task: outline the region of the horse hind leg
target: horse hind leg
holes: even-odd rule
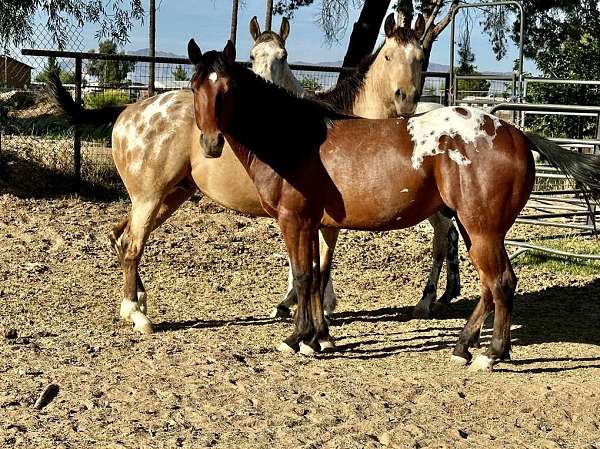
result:
[[[123,261],[123,252],[121,244],[121,238],[126,229],[129,222],[129,216],[127,216],[112,228],[111,232],[109,234],[109,239],[111,243],[111,246],[114,250],[120,264],[122,267]],[[145,314],[147,313],[147,296],[144,284],[139,274],[136,269],[136,277],[137,299],[141,311]]]
[[[120,250],[122,254],[122,265],[124,280],[124,295],[120,309],[120,314],[123,319],[134,323],[134,330],[148,334],[153,332],[153,327],[151,322],[143,311],[138,298],[138,268],[145,244],[154,224],[154,220],[161,205],[161,201],[146,201],[142,202],[133,202],[128,225],[120,238]]]
[[[477,269],[480,279],[482,295],[479,303],[462,331],[457,344],[453,353],[453,360],[465,364],[470,360],[469,347],[475,345],[478,340],[481,328],[488,314],[494,309],[494,329],[491,342],[485,353],[477,357],[473,362],[470,369],[476,371],[491,371],[493,366],[497,361],[508,358],[510,350],[510,334],[511,318],[514,294],[517,280],[504,247],[503,239],[494,238],[483,236],[473,238],[469,254],[473,263]]]

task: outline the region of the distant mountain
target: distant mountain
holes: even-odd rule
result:
[[[179,55],[174,53],[161,51],[156,51],[156,53],[155,53],[157,57],[161,57],[180,58],[187,59],[187,56]],[[145,49],[140,49],[132,51],[126,51],[127,54],[141,56],[148,56],[149,54],[149,48],[143,48]]]

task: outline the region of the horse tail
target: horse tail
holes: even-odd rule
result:
[[[596,200],[600,200],[600,155],[582,154],[567,150],[553,142],[532,133],[525,133],[529,141],[535,149],[542,155],[556,168],[576,181],[579,187],[585,192],[589,194]]]
[[[96,109],[87,109],[73,99],[63,85],[57,73],[49,73],[46,85],[46,89],[51,99],[54,103],[72,124],[77,125],[84,125],[96,128],[107,127],[112,127],[119,116],[126,107],[126,105],[116,106],[107,106]]]

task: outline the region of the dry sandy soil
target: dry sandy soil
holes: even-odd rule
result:
[[[118,318],[121,274],[106,237],[109,227],[127,212],[126,200],[100,202],[76,197],[37,198],[0,192],[0,448],[149,448],[200,447],[235,448],[464,448],[600,448],[600,284],[593,276],[546,272],[537,267],[520,265],[516,270],[520,280],[515,307],[512,361],[500,364],[493,373],[472,373],[448,363],[452,346],[477,297],[478,289],[473,270],[462,252],[463,296],[447,311],[430,320],[411,320],[411,306],[418,300],[429,266],[429,226],[386,234],[346,233],[341,235],[334,275],[340,304],[332,327],[338,350],[312,359],[276,353],[275,345],[291,332],[291,323],[266,318],[271,307],[281,298],[286,286],[286,256],[275,224],[271,220],[243,218],[204,201],[190,201],[150,239],[141,269],[149,294],[149,315],[158,330],[153,336],[140,336]],[[31,406],[50,382],[59,386],[58,396],[40,411]]]

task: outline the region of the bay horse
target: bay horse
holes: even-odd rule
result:
[[[418,103],[421,77],[423,53],[419,40],[425,28],[423,16],[419,13],[413,31],[400,15],[397,22],[394,14],[389,14],[384,23],[386,40],[371,56],[363,60],[357,72],[349,81],[340,83],[334,90],[316,93],[316,98],[332,105],[341,111],[365,118],[378,119],[391,118],[400,115],[410,115],[416,111],[425,112],[442,106],[435,103]],[[433,260],[429,276],[421,298],[413,310],[413,317],[424,318],[429,316],[431,304],[437,300],[437,290],[443,263],[446,258],[447,277],[445,291],[437,302],[445,305],[460,294],[460,283],[458,253],[458,233],[451,220],[437,212],[428,219],[434,230],[433,243]],[[262,77],[303,97],[306,93],[288,65],[285,44],[290,28],[287,19],[283,19],[279,34],[269,31],[262,32],[256,16],[250,21],[250,32],[255,43],[251,51],[252,70]],[[336,228],[322,228],[320,232],[320,250],[322,267],[330,267],[339,232]],[[288,279],[288,295],[271,313],[270,317],[289,317],[290,307],[298,301],[292,285],[292,275],[290,267]],[[329,315],[336,305],[336,296],[329,275],[324,298],[325,314]],[[404,96],[409,96],[409,101],[401,101]]]
[[[131,105],[87,110],[74,102],[57,77],[50,77],[48,87],[57,105],[74,123],[95,126],[112,126],[112,149],[114,162],[131,200],[131,211],[111,230],[110,239],[124,272],[124,298],[121,303],[120,315],[123,319],[134,323],[134,330],[146,333],[153,332],[153,326],[147,315],[147,293],[137,269],[149,234],[166,220],[197,190],[221,205],[249,215],[266,216],[253,183],[236,157],[227,147],[219,159],[209,160],[202,157],[199,149],[200,133],[195,125],[192,92],[188,90],[167,92]],[[396,29],[393,17],[386,22],[387,36],[382,49],[366,61],[356,74],[323,95],[323,99],[351,112],[364,113],[367,104],[374,109],[380,101],[393,116],[397,114],[395,104],[403,111],[412,112],[417,97],[412,94],[420,84],[420,72],[413,74],[415,64],[413,60],[418,52],[405,50],[406,43],[396,37],[406,30]],[[283,49],[289,32],[289,22],[284,18],[279,34],[268,32],[256,34],[251,22],[251,30],[256,37],[252,58],[257,68],[270,68],[262,73],[272,75],[272,64],[263,60],[276,58],[289,70],[283,54],[264,51],[265,47],[275,40]],[[337,230],[325,230],[323,242],[323,261],[330,261],[333,245],[331,235],[337,236]],[[330,311],[336,305],[332,285],[329,281],[324,301]],[[290,76],[272,80],[278,82],[289,81],[283,87],[298,91]],[[395,97],[398,90],[410,92],[410,96]],[[287,300],[291,303],[295,302],[295,293],[288,293]],[[380,83],[389,87],[385,89],[376,88]],[[439,240],[446,242],[444,230]],[[290,284],[288,291],[295,292]]]
[[[264,80],[235,62],[235,46],[229,41],[222,52],[210,51],[203,55],[193,38],[188,45],[188,55],[195,68],[191,83],[194,96],[195,121],[203,136],[201,144],[205,158],[220,158],[226,140],[256,186],[263,209],[278,221],[291,263],[298,304],[294,317],[294,332],[277,347],[282,351],[309,354],[334,346],[323,311],[322,297],[326,280],[319,269],[318,229],[322,227],[383,231],[413,226],[436,212],[455,217],[480,281],[481,298],[460,334],[452,355],[452,361],[465,365],[473,359],[468,349],[476,343],[487,315],[494,311],[493,335],[489,347],[471,363],[471,370],[491,370],[495,363],[510,356],[510,330],[513,301],[517,280],[504,246],[504,238],[531,194],[535,177],[534,148],[565,173],[571,176],[596,197],[600,197],[600,157],[572,153],[542,138],[524,133],[511,124],[477,109],[464,107],[441,108],[420,116],[378,120],[363,119],[345,115],[314,99],[300,98]]]

